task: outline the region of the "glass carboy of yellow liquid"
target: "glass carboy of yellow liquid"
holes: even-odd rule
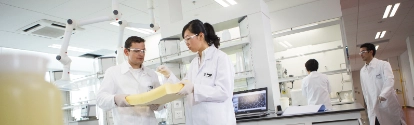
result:
[[[60,91],[51,83],[45,82],[45,76],[47,63],[47,59],[45,58],[33,55],[12,55],[0,54],[0,125],[63,125],[62,100]]]

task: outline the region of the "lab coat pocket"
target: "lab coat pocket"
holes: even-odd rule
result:
[[[213,86],[214,86],[214,80],[215,74],[212,74],[214,73],[210,70],[209,70],[205,72],[204,71],[202,78],[202,84]]]
[[[154,84],[155,85],[151,80],[150,77],[144,76],[146,77],[141,77],[140,81],[139,79],[142,88],[140,93],[147,92],[155,88]]]
[[[376,79],[382,79],[382,75],[381,74],[377,74],[376,77]]]
[[[383,75],[382,74],[379,74],[375,75],[375,84],[379,84],[380,85],[376,87],[382,88],[382,86],[384,83]]]

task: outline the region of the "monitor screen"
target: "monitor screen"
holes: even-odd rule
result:
[[[234,110],[236,114],[246,113],[259,112],[263,111],[267,111],[267,88],[259,88],[261,89],[257,89],[239,92],[235,92],[232,99],[233,103]]]

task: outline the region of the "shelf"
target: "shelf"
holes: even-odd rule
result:
[[[97,84],[99,80],[97,77],[97,74],[93,74],[91,75],[87,75],[87,76],[76,79],[74,79],[69,81],[63,80],[59,80],[52,82],[55,85],[61,90],[64,91],[72,91],[79,90],[80,88],[89,86]]]
[[[239,72],[235,74],[235,78],[234,79],[236,80],[249,78],[253,78],[254,76],[253,72],[251,70],[249,71]]]
[[[220,44],[221,44],[219,49],[225,52],[229,52],[235,50],[240,49],[245,45],[247,45],[250,41],[248,37],[246,36],[242,37],[241,37],[225,41],[221,42]],[[175,53],[179,55],[177,56],[172,56],[174,57],[168,56],[161,57],[162,62],[165,63],[189,63],[196,57],[196,53],[191,52],[187,50],[186,51],[182,51],[178,53]],[[145,61],[144,62],[144,66],[152,68],[155,68],[156,65],[161,63],[160,60],[160,58],[155,58],[157,59],[153,59]]]
[[[279,79],[279,82],[286,82],[296,80],[302,79],[308,75],[302,75],[304,76],[291,77],[287,78]],[[347,69],[340,69],[338,70],[329,71],[325,72],[320,72],[323,74],[330,75],[342,73],[347,73]]]
[[[62,110],[68,110],[78,107],[88,105],[97,105],[95,104],[78,104],[76,105],[71,105],[62,107]]]
[[[302,56],[310,55],[315,54],[326,52],[331,51],[342,49],[344,48],[341,46],[337,46],[339,47],[324,50],[313,52],[302,54]],[[283,57],[276,59],[276,61],[280,61],[281,60],[293,58],[299,57],[301,57],[297,55],[293,55],[295,56]]]

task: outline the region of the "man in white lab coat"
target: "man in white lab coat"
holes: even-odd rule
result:
[[[402,107],[397,100],[397,96],[394,90],[394,78],[391,66],[388,62],[376,59],[374,57],[376,53],[376,50],[374,45],[370,43],[366,43],[360,46],[360,55],[365,63],[360,72],[360,76],[361,84],[367,109],[368,117],[371,125],[405,125],[404,117]]]
[[[332,105],[330,99],[330,94],[331,90],[329,81],[326,75],[321,73],[317,72],[319,63],[314,59],[309,59],[305,64],[305,66],[309,74],[309,75],[305,77],[302,81],[302,95],[306,97],[307,99],[308,105],[325,105],[325,109],[332,110]]]
[[[145,55],[145,40],[139,37],[133,36],[127,39],[125,43],[124,53],[129,60],[125,62],[116,66],[111,67],[106,70],[101,86],[97,94],[97,104],[101,109],[106,110],[112,110],[114,125],[156,125],[158,124],[155,117],[154,110],[161,110],[164,106],[155,105],[143,106],[133,106],[129,105],[125,98],[127,96],[131,94],[138,94],[143,93],[148,91],[161,85],[156,74],[153,70],[147,68],[142,65]]]

